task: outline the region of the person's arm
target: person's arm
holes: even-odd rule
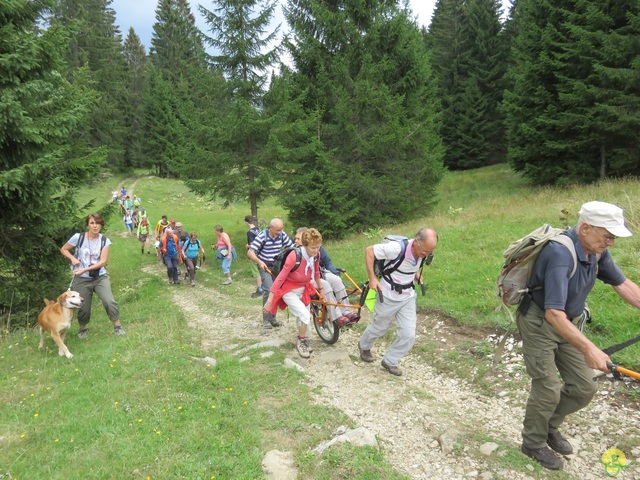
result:
[[[376,292],[379,287],[379,283],[378,279],[375,274],[374,267],[374,262],[375,258],[374,253],[374,246],[369,246],[365,248],[365,261],[367,273],[369,280],[369,287]]]
[[[608,373],[607,362],[610,362],[610,358],[589,340],[567,317],[565,311],[554,309],[545,309],[545,318],[553,328],[557,331],[559,335],[576,348],[583,354],[586,364],[591,368],[599,370]]]
[[[75,248],[75,246],[67,242],[62,246],[60,250],[61,254],[67,258],[71,261],[72,266],[76,267],[80,265],[81,263],[79,259],[74,256],[71,252],[71,250]]]
[[[617,294],[628,303],[638,309],[640,309],[640,288],[637,284],[627,278],[622,284],[613,287]]]
[[[232,244],[229,235],[225,232],[223,232],[223,240],[225,243],[227,247],[228,251],[227,257],[230,259],[232,258]]]

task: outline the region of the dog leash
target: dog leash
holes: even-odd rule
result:
[[[75,275],[73,271],[72,273],[72,277],[68,287],[67,291],[71,291],[72,286],[75,278]]]

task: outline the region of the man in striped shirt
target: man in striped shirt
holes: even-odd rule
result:
[[[260,232],[255,238],[251,244],[247,253],[248,258],[255,262],[258,267],[262,281],[263,291],[263,299],[262,304],[264,305],[268,299],[273,279],[266,269],[271,269],[275,257],[279,254],[282,249],[294,246],[293,242],[283,230],[283,222],[280,218],[275,218],[270,221],[268,229]],[[282,325],[272,313],[263,313],[263,328],[268,330],[274,327],[278,327]]]

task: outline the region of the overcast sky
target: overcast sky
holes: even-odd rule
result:
[[[120,28],[123,38],[126,38],[129,28],[133,27],[147,49],[150,44],[153,25],[155,21],[155,11],[158,1],[154,0],[113,0],[111,7],[116,11],[116,23]],[[420,25],[428,25],[431,18],[436,0],[410,0],[409,3]],[[209,0],[189,0],[192,12],[196,18],[196,24],[205,34],[209,34],[207,27],[197,8],[198,3],[209,9],[213,9],[213,2]],[[281,30],[287,28],[281,9],[278,7],[273,25],[282,24]]]

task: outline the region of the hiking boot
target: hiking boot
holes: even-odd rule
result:
[[[221,283],[224,285],[228,285],[232,283],[232,279],[229,277],[228,277]]]
[[[275,328],[280,327],[283,325],[282,322],[280,322],[276,320],[274,320],[270,325]]]
[[[368,363],[370,363],[374,362],[374,358],[372,355],[370,350],[363,350],[358,342],[358,347],[360,355],[360,358],[364,361]]]
[[[251,294],[251,298],[258,298],[263,296],[263,291],[261,290],[257,290]]]
[[[360,318],[359,314],[352,312],[350,312],[345,315],[350,321],[352,323],[357,323],[360,319]]]
[[[118,326],[114,326],[114,334],[118,336],[124,336],[126,333],[122,326],[120,325],[116,325]]]
[[[521,449],[522,453],[536,461],[545,468],[552,470],[561,470],[563,467],[563,461],[558,457],[547,447],[537,448],[529,448],[522,444]]]
[[[310,356],[307,339],[305,338],[298,338],[297,345],[297,350],[299,354],[302,358],[309,358]]]
[[[401,376],[402,374],[402,370],[396,366],[391,365],[389,364],[383,359],[381,363],[381,366],[386,370],[393,375],[397,376]]]
[[[335,321],[338,326],[341,327],[348,325],[352,324],[351,323],[350,319],[346,316],[344,315],[340,317]]]
[[[553,450],[563,455],[571,455],[573,452],[573,448],[571,444],[558,432],[548,433],[547,442],[548,446]]]
[[[196,284],[195,281],[192,280],[190,283],[193,288]]]
[[[78,338],[80,339],[84,339],[88,338],[88,334],[89,332],[88,328],[83,328],[79,330],[78,334]]]

